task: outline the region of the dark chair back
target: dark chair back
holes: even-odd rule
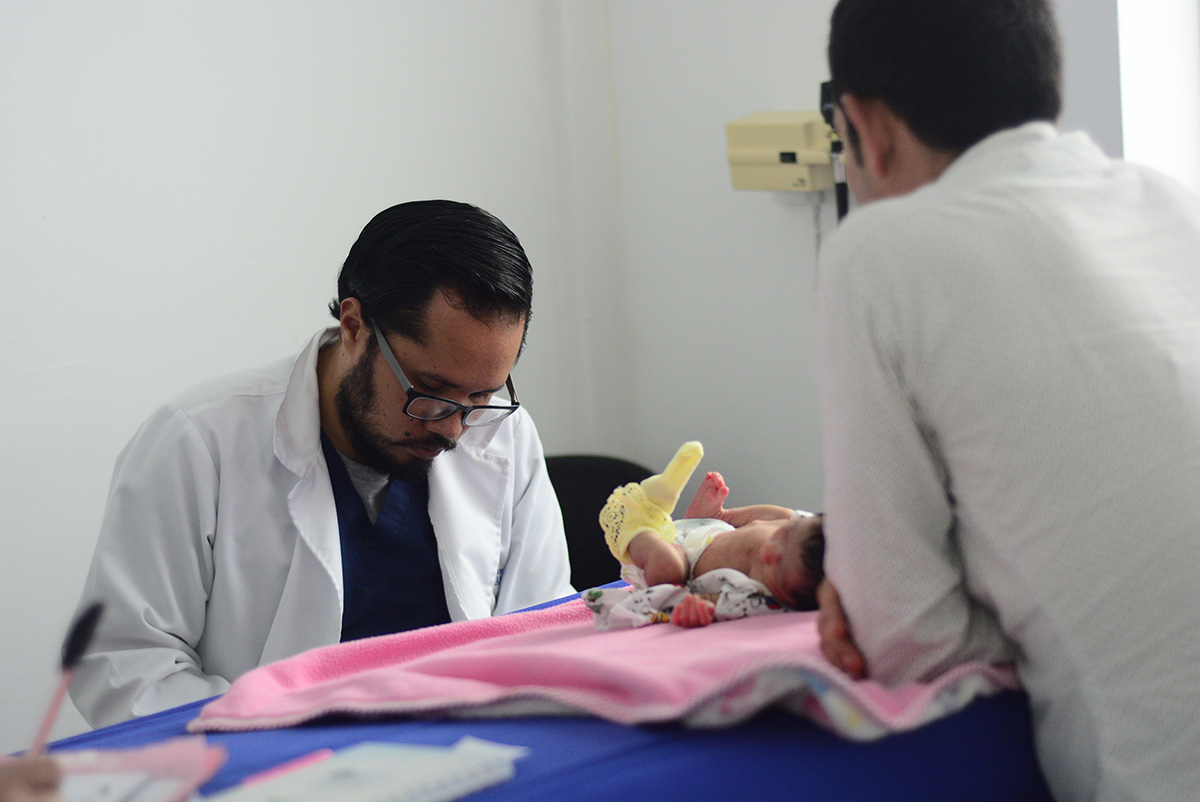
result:
[[[599,514],[612,491],[619,486],[632,482],[638,482],[653,474],[650,469],[625,459],[596,455],[559,455],[546,458],[547,469],[562,510],[570,558],[572,585],[579,591],[609,583],[619,578],[620,566],[607,547],[599,522]]]

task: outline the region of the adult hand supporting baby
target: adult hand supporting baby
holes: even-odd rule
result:
[[[821,648],[827,659],[833,664],[855,679],[862,679],[866,677],[866,661],[853,639],[850,626],[840,601],[840,595],[827,577],[819,585],[816,593],[819,609],[817,622]]]

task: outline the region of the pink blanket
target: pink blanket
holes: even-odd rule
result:
[[[769,705],[781,706],[857,741],[914,728],[960,708],[976,696],[1018,686],[1012,669],[976,664],[958,666],[932,682],[887,688],[872,681],[851,681],[820,654],[814,613],[753,617],[688,630],[665,624],[605,632],[592,627],[592,613],[578,600],[542,610],[447,625],[320,648],[256,669],[237,680],[225,695],[207,704],[188,728],[192,732],[287,727],[328,714],[478,717],[505,715],[588,714],[621,723],[644,723],[677,720],[696,727],[728,726],[748,718]]]

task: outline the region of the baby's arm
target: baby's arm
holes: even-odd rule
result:
[[[721,520],[735,527],[744,526],[756,520],[774,520],[791,518],[794,513],[792,509],[776,505],[761,504],[729,509],[725,509],[723,504],[729,493],[729,489],[721,475],[716,472],[708,472],[703,480],[685,514],[686,518],[712,518]]]
[[[694,594],[688,594],[674,609],[671,614],[671,621],[674,625],[686,628],[705,626],[713,622],[715,615],[715,603]]]
[[[682,548],[675,544],[664,541],[653,531],[646,531],[638,534],[629,542],[628,551],[630,561],[641,570],[647,585],[668,584],[682,585],[688,580],[689,567]]]

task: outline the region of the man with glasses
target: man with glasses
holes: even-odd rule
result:
[[[338,277],[338,298],[329,307],[339,325],[317,334],[299,356],[202,384],[162,408],[143,425],[120,458],[82,603],[103,600],[106,608],[92,650],[77,670],[71,698],[94,727],[220,694],[233,679],[256,666],[326,644],[511,611],[572,592],[561,515],[545,469],[542,447],[532,420],[520,406],[511,373],[524,344],[532,300],[532,270],[517,238],[498,219],[475,207],[447,200],[401,204],[381,212],[362,230]]]

